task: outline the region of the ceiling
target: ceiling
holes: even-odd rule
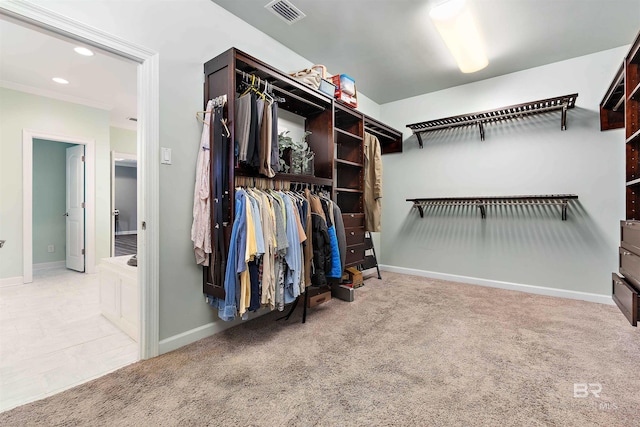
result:
[[[73,49],[81,44],[34,27],[22,24],[5,17],[0,17],[0,86],[40,95],[64,100],[110,111],[110,122],[112,126],[136,130],[136,123],[127,119],[136,117],[137,107],[137,64],[92,47],[95,56],[88,57],[77,54]],[[53,77],[61,77],[70,82],[66,85],[61,85],[52,81]]]
[[[640,29],[640,0],[467,0],[485,41],[490,65],[474,74],[461,74],[428,16],[429,7],[441,0],[289,0],[307,16],[291,26],[263,7],[271,0],[211,0],[314,63],[326,65],[331,74],[346,73],[356,80],[358,90],[380,104],[514,72],[612,48],[630,44]]]

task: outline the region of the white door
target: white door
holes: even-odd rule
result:
[[[66,263],[66,268],[82,272],[85,272],[85,256],[84,252],[85,246],[85,212],[84,203],[85,199],[84,178],[85,173],[84,166],[84,145],[77,145],[66,150]]]

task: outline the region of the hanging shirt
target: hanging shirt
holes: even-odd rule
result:
[[[245,198],[243,190],[237,189],[236,193],[235,210],[236,215],[232,229],[229,250],[229,258],[226,267],[224,284],[225,294],[224,300],[220,299],[218,300],[212,299],[217,305],[219,318],[225,321],[229,321],[234,320],[237,310],[237,304],[236,297],[239,284],[237,272],[237,263],[235,261],[237,257],[239,237],[242,233],[246,217],[244,212],[245,210]]]
[[[251,98],[249,94],[242,96],[236,100],[235,134],[237,147],[237,155],[239,160],[244,162],[247,158],[247,151],[251,122]]]
[[[210,200],[210,130],[211,116],[213,108],[213,100],[208,100],[201,138],[198,148],[194,194],[193,211],[193,219],[191,231],[191,240],[192,240],[197,264],[207,266],[209,265],[209,255],[212,251],[211,244],[211,230],[210,213],[211,209]]]
[[[285,285],[284,300],[285,304],[293,302],[299,295],[299,287],[301,276],[301,261],[300,244],[297,226],[293,204],[288,196],[283,195],[287,216],[287,226],[286,230],[289,247],[285,258],[288,269],[285,280]]]

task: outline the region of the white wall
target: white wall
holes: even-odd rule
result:
[[[623,47],[383,105],[381,105],[382,121],[398,129],[405,129],[404,153],[384,156],[384,187],[381,262],[393,266],[476,278],[606,295],[611,293],[611,272],[617,270],[617,247],[619,243],[619,220],[624,218],[624,138],[621,130],[599,132],[599,103],[628,48]],[[560,132],[560,112],[486,126],[486,140],[481,143],[477,128],[463,128],[424,134],[425,148],[419,150],[416,138],[406,129],[407,124],[568,94],[579,92],[575,109],[569,110],[567,131]],[[567,222],[560,221],[559,209],[530,208],[489,210],[484,221],[475,209],[452,208],[429,211],[422,220],[406,198],[543,194],[576,193],[580,202],[570,205]]]
[[[218,321],[217,315],[205,304],[202,292],[202,269],[195,265],[190,236],[196,156],[202,128],[194,114],[203,108],[203,63],[232,47],[236,47],[284,71],[300,70],[313,64],[208,0],[176,1],[161,2],[146,0],[131,2],[95,1],[88,2],[40,0],[34,2],[64,15],[158,52],[160,60],[160,146],[173,149],[172,165],[160,165],[160,340]],[[375,117],[379,117],[379,106],[360,95],[361,111]]]
[[[133,130],[110,126],[110,150],[116,152],[137,155],[137,132]]]
[[[23,266],[23,251],[22,234],[23,230],[22,141],[22,130],[26,129],[66,136],[95,140],[96,193],[96,249],[96,260],[109,256],[110,234],[110,207],[109,112],[89,107],[3,88],[0,89],[0,238],[7,240],[0,257],[0,279],[21,277]]]

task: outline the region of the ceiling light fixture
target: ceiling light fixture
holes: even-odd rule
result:
[[[466,4],[465,0],[449,0],[439,4],[430,10],[429,15],[452,55],[463,73],[472,73],[480,70],[486,67],[488,63],[484,45],[473,16]]]
[[[77,47],[73,50],[77,53],[84,56],[93,56],[94,54],[92,51],[87,48],[83,47]]]
[[[59,77],[55,77],[51,79],[53,80],[53,81],[60,84],[64,84],[65,85],[69,83],[67,80]]]

